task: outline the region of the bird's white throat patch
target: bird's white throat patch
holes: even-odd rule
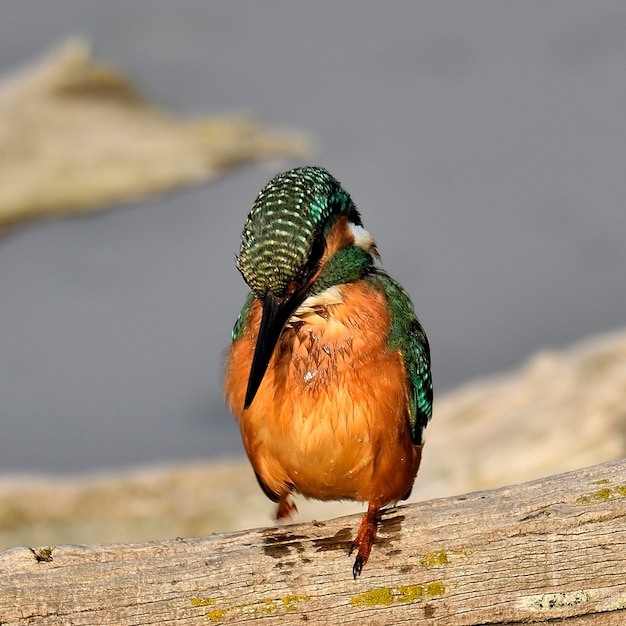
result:
[[[363,249],[369,253],[378,256],[375,239],[370,232],[366,230],[361,226],[348,222],[349,228],[354,238],[354,245]]]
[[[305,316],[315,313],[316,307],[341,304],[344,303],[339,285],[333,285],[322,292],[318,294],[307,297],[290,318],[289,323],[301,321]]]

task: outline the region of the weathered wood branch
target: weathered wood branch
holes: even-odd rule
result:
[[[351,516],[320,523],[285,526],[201,538],[137,544],[79,545],[11,549],[0,553],[0,624],[92,625],[244,623],[391,624],[436,622],[448,625],[509,624],[562,620],[571,625],[621,625],[626,623],[626,461],[618,461],[520,485],[401,507],[385,512],[372,556],[359,580],[353,581],[347,550],[361,517]]]

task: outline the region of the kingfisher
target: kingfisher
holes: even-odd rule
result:
[[[288,518],[297,510],[292,498],[293,493],[320,500],[352,500],[369,503],[349,552],[358,551],[351,571],[355,580],[360,575],[375,541],[381,509],[409,497],[421,460],[424,429],[431,417],[433,396],[429,344],[425,331],[417,319],[410,299],[403,287],[375,264],[379,257],[373,236],[363,226],[361,217],[351,197],[325,168],[309,166],[297,168],[275,176],[259,193],[246,220],[236,265],[250,291],[232,331],[232,343],[227,353],[225,396],[227,405],[239,423],[244,446],[262,491],[277,504],[276,520]]]

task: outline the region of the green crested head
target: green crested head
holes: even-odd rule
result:
[[[245,223],[237,266],[244,279],[256,296],[262,300],[268,293],[278,298],[284,298],[308,283],[316,274],[325,249],[325,237],[339,215],[345,215],[352,224],[361,226],[360,216],[348,193],[344,191],[339,182],[325,169],[317,167],[301,167],[278,175],[265,186],[257,197]]]

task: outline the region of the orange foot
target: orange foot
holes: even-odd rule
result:
[[[356,537],[352,544],[349,554],[358,548],[358,552],[353,567],[353,576],[355,580],[361,573],[363,568],[367,562],[377,533],[379,507],[370,503],[367,512],[363,517]]]
[[[295,504],[290,500],[289,494],[279,496],[278,505],[276,516],[276,520],[286,519],[290,518],[293,514],[297,512],[297,508]]]

